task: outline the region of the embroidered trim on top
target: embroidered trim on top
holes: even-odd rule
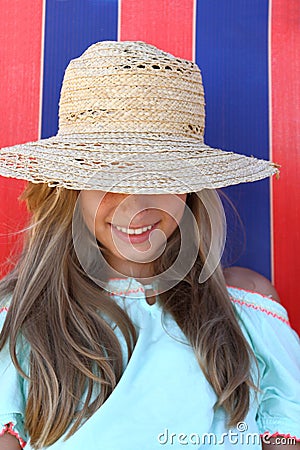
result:
[[[141,287],[139,287],[135,289],[125,290],[126,291],[119,290],[107,291],[109,295],[123,295],[131,293],[144,292],[144,289]]]
[[[285,317],[279,314],[274,312],[254,303],[252,303],[246,300],[237,299],[231,295],[229,295],[230,298],[232,302],[251,308],[255,310],[258,310],[272,316],[273,317],[278,319],[290,326],[290,324],[289,320]]]
[[[136,288],[132,288],[127,290],[119,290],[107,291],[110,296],[114,295],[123,296],[130,295],[128,294],[142,292],[145,293],[146,290],[150,289],[149,286],[151,285],[147,285],[145,286],[142,285]],[[127,279],[119,278],[110,278],[109,282],[110,281],[127,281]],[[159,292],[155,289],[151,289],[154,293],[156,296],[158,293]]]
[[[107,294],[113,296],[111,295],[125,296],[132,293],[136,293],[141,292],[145,293],[145,289],[143,287],[139,287],[139,288],[122,291],[112,291],[114,292],[109,291]],[[155,290],[152,291],[156,294],[159,293]]]
[[[5,307],[1,307],[0,309],[0,313],[4,312],[8,312],[8,308],[6,305]]]
[[[229,288],[238,290],[246,292],[253,294],[256,294],[273,302],[280,305],[280,303],[272,298],[270,293],[270,296],[268,296],[259,292],[247,289],[241,288],[235,286],[229,285],[225,285]]]
[[[5,432],[6,433],[10,434],[17,438],[20,444],[21,448],[25,448],[26,444],[27,444],[16,431],[14,431],[15,424],[12,422],[8,422],[10,423],[5,424],[2,430],[1,432],[0,430],[0,437],[4,436]]]
[[[267,431],[261,434],[260,433],[260,437],[268,436],[268,438],[277,437],[283,437],[287,439],[289,439],[287,438],[293,439],[297,442],[300,442],[300,438],[295,437],[297,436],[292,436],[289,434],[284,434],[277,432],[271,434],[271,433]]]

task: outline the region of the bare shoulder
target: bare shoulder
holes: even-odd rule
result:
[[[225,279],[227,285],[237,287],[242,289],[254,291],[266,296],[271,296],[272,299],[278,301],[280,304],[280,299],[278,294],[275,288],[269,280],[265,277],[257,272],[247,268],[240,267],[234,266],[235,267],[225,268],[223,272]]]
[[[20,446],[18,441],[13,435],[6,433],[4,435],[0,437],[0,450],[21,450],[21,446]]]

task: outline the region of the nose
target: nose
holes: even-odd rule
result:
[[[148,200],[149,200],[149,196],[148,196],[144,194],[121,194],[122,198],[121,198],[120,202],[119,202],[124,210],[133,209],[147,208],[150,203]]]
[[[150,209],[151,204],[149,196],[142,194],[122,194],[122,197],[115,210],[115,222],[121,223],[123,225],[134,227],[138,227],[142,226],[147,225],[147,220],[150,220],[150,216],[153,210]]]

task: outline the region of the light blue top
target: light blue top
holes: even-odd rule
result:
[[[230,431],[226,427],[226,415],[222,409],[212,410],[217,399],[214,391],[204,376],[184,335],[170,315],[166,314],[162,322],[162,308],[158,300],[153,306],[147,303],[143,285],[133,278],[109,280],[108,286],[116,302],[126,309],[137,329],[138,339],[129,363],[125,360],[126,348],[124,339],[118,329],[115,330],[124,351],[124,362],[126,367],[120,381],[110,396],[96,413],[70,438],[64,442],[62,438],[49,448],[56,450],[112,450],[199,449],[205,449],[214,447],[233,450],[242,447],[253,450],[261,448],[259,435],[267,432],[300,438],[300,348],[298,335],[289,326],[286,310],[278,303],[256,293],[230,287],[228,289],[240,325],[257,358],[261,376],[260,386],[261,391],[256,399],[252,392],[250,409],[244,421]],[[10,360],[6,347],[0,354],[0,431],[9,427],[19,438],[22,445],[27,441],[26,450],[31,450],[30,441],[23,428],[23,416],[28,383],[20,377]],[[0,317],[0,328],[4,322],[7,308],[3,308]]]

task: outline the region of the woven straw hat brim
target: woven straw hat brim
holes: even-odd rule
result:
[[[19,179],[23,179],[36,183],[46,183],[50,186],[57,186],[77,190],[87,190],[96,189],[118,193],[127,193],[152,194],[196,192],[204,188],[219,188],[231,185],[259,180],[279,172],[275,163],[227,151],[212,148],[197,139],[188,139],[179,135],[170,135],[166,136],[132,133],[100,133],[92,134],[57,135],[50,138],[2,149],[0,153],[0,175]]]

